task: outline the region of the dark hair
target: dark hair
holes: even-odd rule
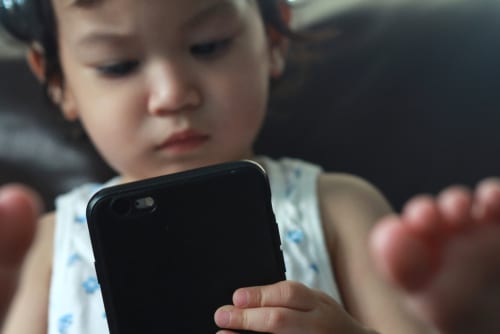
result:
[[[11,35],[22,42],[29,45],[36,43],[42,47],[45,58],[45,79],[44,86],[47,91],[47,84],[51,79],[56,78],[63,82],[63,74],[59,58],[56,23],[52,6],[51,0],[0,0],[0,22]],[[281,15],[280,6],[287,5],[286,0],[256,0],[265,24],[279,33],[289,37],[294,35]]]
[[[0,22],[8,33],[20,41],[28,45],[35,43],[39,44],[43,49],[45,60],[45,78],[61,77],[61,68],[59,58],[54,18],[51,0],[0,0]],[[47,81],[44,84],[46,90],[47,88]]]

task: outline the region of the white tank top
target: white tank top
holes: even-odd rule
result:
[[[94,260],[85,216],[87,203],[91,196],[100,188],[118,183],[117,177],[103,185],[89,184],[79,187],[68,193],[57,198],[56,203],[56,224],[54,244],[53,266],[49,306],[48,334],[105,334],[109,333],[100,289],[93,264]],[[286,268],[287,279],[301,282],[312,288],[320,289],[341,303],[331,266],[321,223],[317,191],[317,177],[321,171],[319,167],[299,160],[283,159],[276,161],[266,157],[261,157],[256,160],[262,164],[268,174],[271,186],[272,202],[279,228]]]

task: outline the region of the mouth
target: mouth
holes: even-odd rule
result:
[[[171,153],[177,154],[186,152],[191,151],[201,146],[207,142],[211,138],[207,135],[193,130],[186,130],[179,132],[175,133],[170,136],[161,144],[157,146],[157,150],[167,151]]]

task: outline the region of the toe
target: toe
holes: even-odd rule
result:
[[[391,283],[409,292],[415,291],[424,286],[432,276],[433,270],[433,261],[432,252],[427,244],[421,240],[396,216],[392,216],[381,221],[375,228],[371,236],[370,244],[375,263],[382,276]]]
[[[480,182],[476,190],[474,201],[474,218],[480,222],[496,223],[500,224],[500,178],[490,178],[484,180]]]
[[[420,238],[429,239],[435,239],[441,235],[442,224],[441,223],[442,219],[434,198],[428,195],[420,195],[411,199],[404,207],[402,213],[402,219],[407,226],[415,233],[419,235]]]
[[[471,191],[467,188],[462,186],[454,186],[446,189],[438,195],[437,202],[438,208],[444,223],[448,229],[455,230],[461,230],[471,226],[473,221],[471,212],[473,204]]]

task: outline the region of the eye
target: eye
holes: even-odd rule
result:
[[[203,43],[196,44],[190,47],[190,53],[195,56],[201,58],[212,58],[217,56],[221,54],[229,48],[233,40],[232,38],[227,38],[219,40]]]
[[[139,63],[138,61],[125,61],[99,66],[95,69],[102,75],[109,77],[120,77],[125,76],[131,73],[138,67]]]

